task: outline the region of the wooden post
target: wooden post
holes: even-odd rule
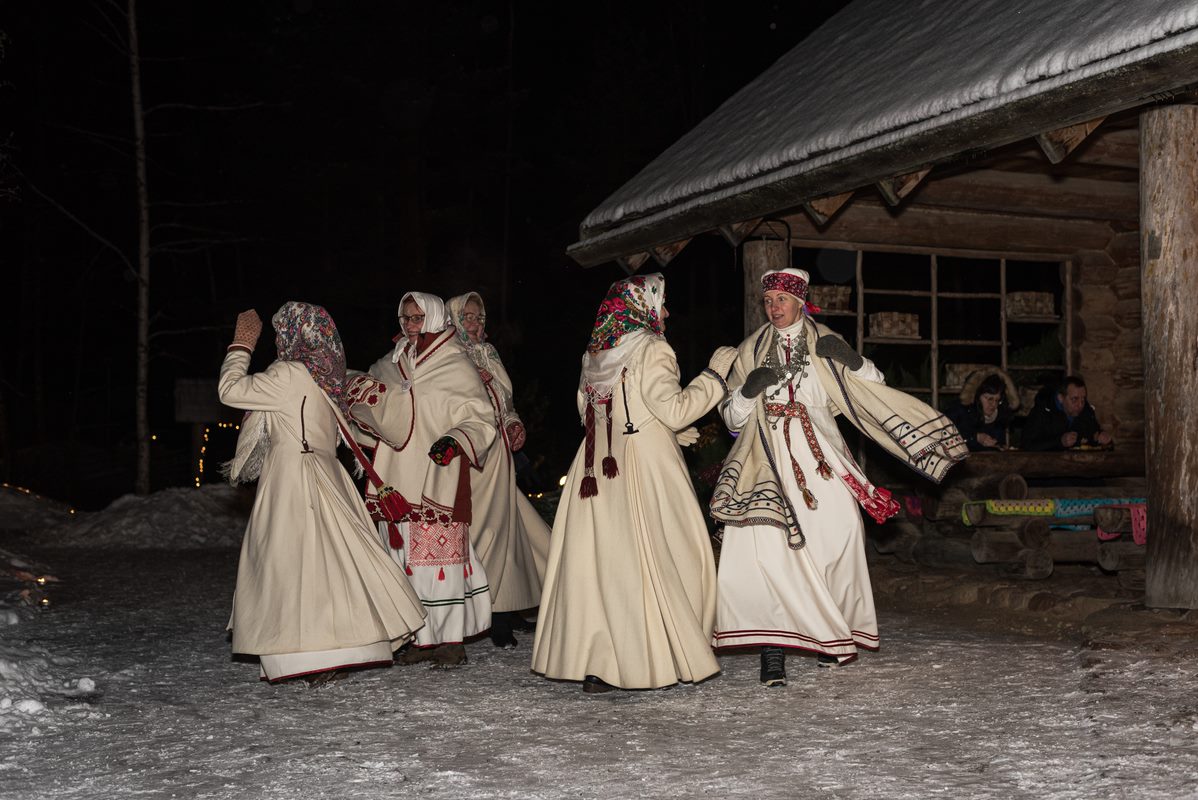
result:
[[[1191,425],[1198,411],[1198,367],[1194,355],[1198,342],[1198,275],[1198,228],[1193,211],[1198,192],[1198,106],[1176,105],[1150,109],[1140,115],[1140,192],[1143,344],[1148,486],[1148,530],[1145,603],[1151,607],[1198,608],[1198,505],[1193,501],[1198,482],[1198,452]]]
[[[743,251],[744,285],[745,289],[744,304],[744,330],[746,335],[755,330],[767,321],[763,310],[762,301],[761,279],[765,272],[787,268],[790,264],[789,242],[777,239],[762,239],[752,238],[744,242]]]

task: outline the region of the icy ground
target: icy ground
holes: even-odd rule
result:
[[[1198,797],[1198,654],[1193,647],[1115,646],[1023,637],[980,627],[961,614],[882,613],[883,650],[837,670],[819,670],[808,658],[789,658],[790,686],[767,691],[758,685],[756,656],[724,656],[724,673],[705,684],[657,691],[584,696],[575,685],[549,682],[529,673],[530,634],[514,650],[498,651],[486,640],[471,644],[467,666],[448,671],[416,666],[362,672],[323,687],[258,683],[256,664],[232,661],[224,631],[235,577],[236,549],[158,551],[139,547],[91,549],[40,535],[0,543],[51,566],[62,582],[51,587],[49,607],[21,609],[0,631],[0,798],[386,798],[692,798],[696,797],[963,798]]]

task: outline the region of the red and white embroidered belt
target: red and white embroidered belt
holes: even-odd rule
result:
[[[770,417],[777,417],[800,418],[800,413],[801,404],[797,402],[787,403],[765,403],[765,414]]]

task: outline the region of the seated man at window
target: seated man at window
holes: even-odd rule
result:
[[[989,374],[978,370],[971,375],[960,395],[960,402],[948,410],[947,416],[955,424],[971,452],[1006,449],[1008,428],[1014,408],[1018,406],[1018,396],[1013,386],[1009,387],[1004,375],[996,371]]]
[[[1028,416],[1022,439],[1022,449],[1033,451],[1061,451],[1085,445],[1096,446],[1106,446],[1112,444],[1113,440],[1110,434],[1103,430],[1097,419],[1093,406],[1088,403],[1085,382],[1078,376],[1067,376],[1058,387],[1045,387],[1037,396],[1035,404]]]

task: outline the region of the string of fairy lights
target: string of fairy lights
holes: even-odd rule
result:
[[[196,467],[196,471],[193,477],[195,487],[198,488],[201,486],[205,469],[205,459],[210,435],[213,426],[207,424],[203,430],[200,449]],[[230,429],[234,431],[239,431],[240,425],[236,423],[231,423],[221,422],[214,425],[219,430]]]

